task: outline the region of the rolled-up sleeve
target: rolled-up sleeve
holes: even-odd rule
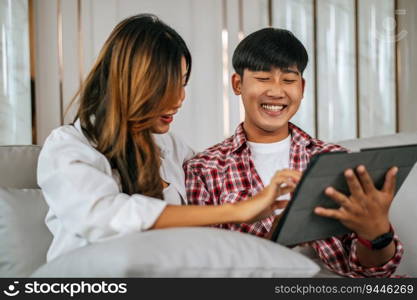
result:
[[[395,235],[393,240],[395,245],[395,252],[392,258],[384,264],[380,266],[372,267],[363,267],[360,263],[357,253],[357,247],[358,241],[356,238],[352,241],[352,245],[349,259],[350,267],[354,274],[359,274],[365,277],[389,277],[393,275],[397,268],[401,260],[404,250],[403,245],[400,241],[397,235]]]
[[[142,231],[150,229],[166,206],[166,202],[161,200],[137,194],[129,195],[122,193],[118,184],[114,177],[109,163],[105,157],[84,141],[76,137],[72,138],[67,136],[63,137],[58,133],[52,133],[45,143],[40,155],[38,165],[38,183],[50,208],[64,226],[66,230],[84,238],[90,242],[93,242],[133,231]]]
[[[357,241],[355,233],[351,233],[340,237],[333,237],[323,240],[319,240],[309,243],[314,248],[321,259],[329,269],[343,276],[352,277],[391,277],[400,263],[404,251],[403,246],[397,235],[394,236],[395,252],[392,258],[383,265],[374,267],[365,267],[360,264],[357,254]]]

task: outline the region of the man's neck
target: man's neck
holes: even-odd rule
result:
[[[272,143],[281,141],[288,137],[289,131],[288,123],[284,126],[274,131],[267,131],[245,121],[244,121],[243,125],[246,135],[248,141],[256,143]]]

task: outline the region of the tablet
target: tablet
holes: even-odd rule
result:
[[[382,189],[386,172],[392,167],[396,165],[399,169],[397,174],[396,193],[417,161],[417,145],[407,145],[381,148],[363,149],[359,152],[331,152],[319,154],[312,158],[295,191],[292,199],[287,206],[272,236],[272,240],[278,243],[289,246],[320,239],[346,234],[352,231],[345,227],[337,220],[318,216],[313,211],[315,207],[320,206],[327,208],[338,208],[339,206],[336,202],[324,194],[324,190],[330,186],[348,195],[350,194],[344,174],[345,169],[354,169],[361,164],[365,166],[378,189]]]

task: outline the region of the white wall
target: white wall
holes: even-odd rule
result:
[[[200,150],[220,141],[234,132],[243,115],[240,99],[233,94],[230,85],[230,76],[233,72],[231,61],[233,50],[243,36],[268,25],[268,0],[260,0],[82,0],[79,8],[77,0],[35,0],[37,45],[36,71],[36,99],[38,144],[41,144],[52,129],[60,125],[60,93],[66,106],[78,88],[80,80],[87,73],[106,38],[116,23],[128,16],[140,13],[154,13],[180,33],[190,48],[193,58],[193,69],[184,105],[173,124],[173,130],[185,139],[195,149]],[[395,130],[395,68],[394,44],[375,36],[369,36],[368,31],[384,33],[384,19],[394,16],[393,6],[394,0],[361,0],[358,8],[360,17],[359,22],[360,59],[359,86],[355,85],[355,49],[352,44],[355,40],[353,1],[329,0],[318,1],[317,44],[318,55],[314,54],[313,28],[314,24],[312,0],[274,0],[272,8],[272,25],[291,29],[305,44],[310,56],[310,63],[306,71],[307,87],[304,102],[294,121],[311,134],[315,135],[317,123],[320,138],[331,141],[355,137],[357,130],[356,92],[359,88],[360,129],[361,137],[391,133]],[[406,5],[407,15],[399,17],[399,26],[407,28],[408,34],[398,43],[400,74],[399,87],[400,131],[417,130],[417,120],[414,116],[417,106],[415,99],[417,61],[416,56],[416,23],[417,6],[415,0],[399,0],[399,6]],[[62,55],[63,65],[60,73],[58,45],[58,2],[61,1],[63,42]],[[314,77],[315,55],[317,59],[317,83]],[[317,108],[315,104],[315,92],[318,96]],[[338,24],[330,29],[332,20]],[[319,117],[315,121],[315,109]],[[78,18],[78,10],[80,14],[80,24]],[[67,117],[64,122],[72,120]]]
[[[399,112],[400,116],[399,121],[399,130],[405,132],[417,132],[417,101],[416,97],[417,93],[417,1],[413,0],[399,0],[397,16],[398,23],[397,33],[399,57],[398,66],[399,70],[398,87],[398,91],[400,102]]]
[[[16,0],[12,1],[0,0],[0,145],[15,144],[31,144],[32,140],[31,105],[30,76],[30,72],[28,23],[28,4],[27,0]]]

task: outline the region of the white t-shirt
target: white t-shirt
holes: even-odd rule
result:
[[[261,143],[247,142],[250,148],[255,168],[263,183],[265,187],[268,185],[272,177],[276,172],[280,170],[289,168],[290,149],[291,141],[291,135],[288,135],[288,137],[281,141],[273,143]],[[279,196],[278,200],[290,200],[290,194]],[[283,210],[278,210],[274,212],[278,214]]]

